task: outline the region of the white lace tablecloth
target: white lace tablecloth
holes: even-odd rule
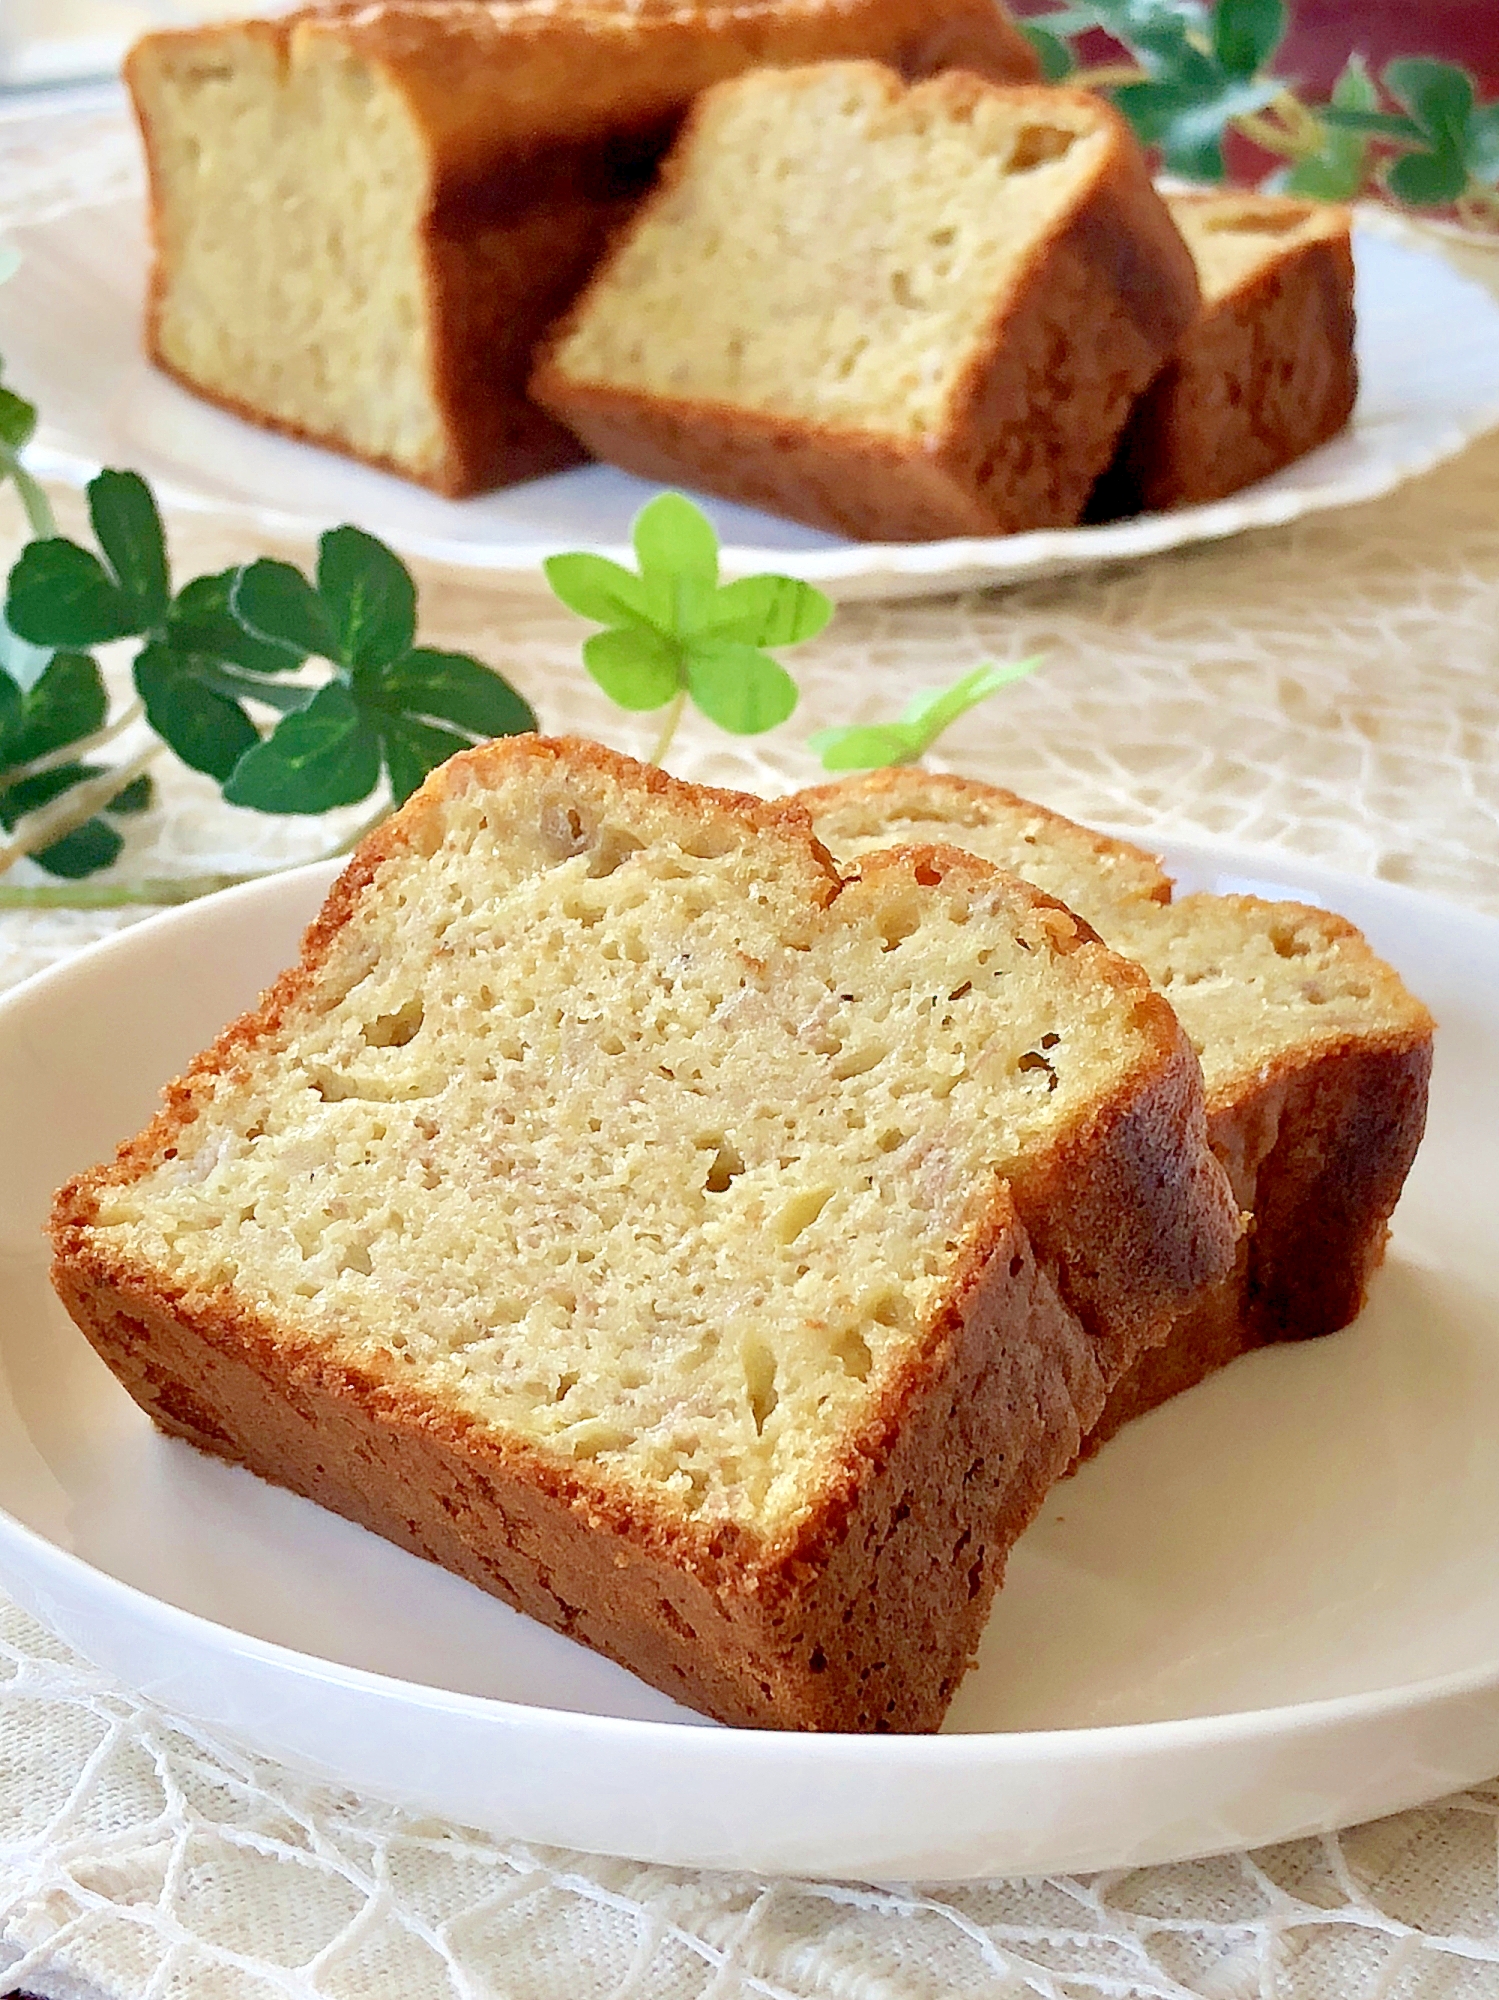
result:
[[[936,1891],[770,1882],[535,1851],[318,1788],[204,1738],[107,1681],[0,1599],[0,1981],[61,2000],[723,2000],[1006,2000],[1010,1995],[1166,2000],[1499,2000],[1499,1784],[1351,1832],[1258,1853],[1082,1880],[1000,1882]],[[1295,853],[1499,913],[1499,438],[1381,503],[1109,574],[948,601],[849,608],[796,660],[806,694],[794,726],[747,743],[688,727],[672,765],[685,775],[774,791],[814,778],[804,735],[827,722],[890,716],[908,694],[988,657],[1044,651],[1045,669],[968,720],[944,746],[950,765],[1150,837],[1209,835]],[[513,675],[551,729],[579,729],[643,752],[651,726],[621,719],[579,672],[576,623],[537,599],[468,579],[423,575],[423,637],[477,651]],[[40,116],[0,112],[0,225],[132,184],[134,149],[116,108],[98,105]],[[321,851],[327,831],[226,809],[206,782],[178,773],[131,835],[122,873],[241,868]],[[9,984],[144,912],[0,914],[0,984]],[[255,554],[228,526],[193,517],[169,524],[182,575]],[[1499,291],[1499,253],[1452,252]],[[15,512],[0,512],[0,562],[20,540]]]

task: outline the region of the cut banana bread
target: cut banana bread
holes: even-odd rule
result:
[[[1110,1398],[1091,1443],[1253,1346],[1335,1330],[1357,1315],[1423,1129],[1434,1026],[1428,1013],[1348,922],[1321,909],[1249,896],[1194,894],[1170,903],[1170,882],[1150,857],[993,787],[917,770],[892,770],[801,794],[821,838],[843,862],[903,841],[948,841],[1024,875],[1062,900],[1141,967],[1173,1006],[1203,1066],[1212,1145],[1252,1223],[1234,1280],[1188,1313],[1164,1345],[1144,1355]]]
[[[695,91],[754,64],[873,53],[916,76],[954,61],[1000,79],[1035,75],[1030,48],[993,0],[750,0],[731,6],[426,3],[309,7],[287,18],[151,34],[134,47],[125,70],[146,145],[156,252],[146,322],[150,356],[187,386],[248,418],[353,454],[455,496],[535,475],[581,457],[576,440],[525,398],[534,342],[577,291],[614,228],[644,192]]]
[[[835,531],[902,541],[1074,523],[1111,454],[1132,403],[1173,349],[1198,308],[1194,267],[1124,122],[1098,99],[1076,91],[997,87],[958,71],[910,87],[877,63],[842,63],[745,75],[700,97],[652,195],[544,349],[532,392],[598,455],[642,474],[703,487]]]
[[[342,1512],[615,1658],[671,1694],[732,1723],[832,1729],[933,1728],[974,1651],[1006,1553],[1136,1355],[1234,1256],[1238,1211],[1206,1143],[1199,1069],[1168,1006],[1053,900],[953,848],[901,850],[845,886],[800,809],[687,786],[589,745],[518,738],[456,757],[359,851],[306,938],[301,962],[194,1064],[148,1130],[60,1193],[55,1211],[56,1285],[77,1323],[161,1426]]]
[[[1356,403],[1354,275],[1347,210],[1290,198],[1234,193],[1171,196],[1167,203],[1197,263],[1202,311],[1132,414],[1115,459],[1088,510],[1097,519],[1201,503],[1225,497],[1304,455],[1343,429]]]

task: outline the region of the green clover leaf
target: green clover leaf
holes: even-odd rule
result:
[[[331,660],[339,655],[339,632],[320,594],[291,563],[262,558],[242,568],[232,586],[229,605],[236,620],[254,637],[304,656],[314,655]]]
[[[105,469],[87,487],[90,517],[96,539],[133,614],[132,631],[146,631],[154,626],[165,616],[171,596],[164,534],[157,506],[148,486],[138,474]]]
[[[150,642],[138,653],[133,670],[134,683],[152,727],[185,764],[223,783],[234,771],[241,758],[261,742],[260,733],[240,702],[211,679],[214,662],[167,644]]]
[[[5,621],[19,637],[41,647],[87,648],[133,634],[137,624],[135,607],[95,555],[65,538],[57,537],[29,542],[10,572]]]
[[[1039,59],[1043,81],[1048,84],[1060,84],[1072,75],[1076,67],[1072,52],[1063,38],[1052,26],[1054,16],[1046,16],[1041,19],[1017,20],[1017,25]]]
[[[180,590],[167,615],[164,637],[176,650],[261,676],[286,673],[301,665],[309,650],[281,640],[271,641],[256,636],[232,613],[231,600],[239,570],[231,569],[193,579]]]
[[[0,386],[0,442],[11,452],[18,452],[29,442],[35,431],[38,413],[35,406],[7,388]]]
[[[545,558],[542,568],[553,593],[567,607],[586,619],[608,626],[650,623],[650,615],[641,578],[621,565],[601,556],[581,552]]]
[[[354,675],[356,694],[368,686],[383,705],[409,715],[432,718],[451,723],[470,737],[491,738],[529,732],[537,728],[536,712],[501,675],[469,655],[415,647],[399,659],[367,676]]]
[[[456,753],[471,746],[471,739],[465,735],[423,722],[405,714],[392,714],[382,718],[380,726],[381,752],[390,783],[393,803],[398,806],[417,789],[428,774]]]
[[[761,733],[787,719],[797,704],[796,684],[769,652],[816,637],[833,613],[828,598],[808,584],[786,576],[758,575],[719,585],[719,547],[712,523],[682,494],[663,493],[644,506],[633,524],[632,539],[640,570],[637,574],[604,557],[582,552],[549,558],[543,567],[554,593],[569,609],[605,627],[582,644],[584,667],[612,702],[633,713],[672,708],[654,761],[664,756],[682,702],[689,697],[709,720],[736,734]]]
[[[415,647],[391,663],[354,669],[350,686],[361,711],[378,731],[394,803],[401,804],[431,770],[478,739],[521,733],[536,728],[535,712],[502,677],[467,655]]]
[[[151,631],[167,612],[169,589],[165,547],[159,515],[148,487],[135,473],[104,470],[89,483],[87,491],[91,521],[106,561],[64,537],[50,536],[27,544],[10,573],[5,615],[10,628],[22,639],[42,647],[86,648]]]
[[[688,649],[686,666],[687,688],[697,707],[712,721],[732,734],[747,735],[763,733],[789,718],[798,702],[797,686],[785,669],[759,648],[737,640],[708,638],[693,641]]]
[[[224,787],[231,802],[267,811],[312,814],[365,798],[386,773],[395,805],[403,802],[433,767],[480,739],[534,730],[536,714],[505,678],[469,655],[415,647],[416,589],[409,572],[393,551],[364,531],[345,525],[322,536],[315,583],[290,564],[263,559],[242,569],[229,592],[229,609],[257,645],[284,649],[290,662],[313,653],[333,664],[336,678],[315,691],[299,683],[277,694],[263,678],[256,681],[236,662],[198,680],[217,695],[264,701],[287,712],[267,739],[246,749]]]
[[[629,711],[651,711],[662,707],[678,693],[681,683],[681,648],[671,637],[649,628],[612,628],[590,636],[582,645],[584,667],[612,702]]]
[[[316,589],[337,634],[333,658],[348,668],[388,664],[408,653],[415,639],[416,593],[413,579],[403,563],[383,543],[361,530],[347,525],[328,532],[320,539]]]
[[[271,813],[313,815],[364,800],[379,782],[382,762],[380,733],[347,686],[337,679],[320,688],[306,707],[284,717],[270,735],[241,756],[222,788],[227,802]]]
[[[1269,65],[1285,36],[1287,21],[1283,0],[1218,0],[1212,20],[1213,52],[1220,69],[1229,75],[1250,79]]]
[[[871,769],[915,762],[928,751],[947,728],[991,695],[1031,674],[1042,660],[1039,655],[1002,665],[987,663],[974,669],[947,688],[923,692],[911,698],[895,723],[841,726],[818,731],[808,739],[808,745],[829,773]]]
[[[1320,200],[1347,201],[1357,197],[1367,179],[1370,144],[1368,135],[1337,128],[1321,118],[1321,143],[1317,153],[1303,156],[1275,181],[1281,191]],[[1331,109],[1370,112],[1378,109],[1378,90],[1361,56],[1351,55],[1332,90]]]
[[[0,698],[0,768],[13,767],[50,754],[103,728],[108,712],[108,696],[97,663],[87,654],[60,651],[52,655],[39,679],[23,690],[7,676],[8,684]]]
[[[798,644],[817,636],[829,622],[834,607],[822,593],[800,580],[774,575],[756,575],[734,581],[715,591],[697,628],[699,633],[763,648],[778,648]]]

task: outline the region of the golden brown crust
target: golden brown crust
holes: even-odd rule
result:
[[[1155,855],[1132,843],[1087,828],[1057,812],[1006,789],[956,775],[903,766],[890,766],[820,786],[803,788],[792,796],[815,821],[854,797],[898,816],[908,808],[919,813],[924,802],[935,798],[947,802],[954,816],[952,824],[960,829],[966,809],[978,814],[997,809],[1027,815],[1037,826],[1067,840],[1070,851],[1080,844],[1091,849],[1101,866],[1123,862],[1130,868],[1132,892],[1162,906],[1171,902],[1174,886]]]
[[[306,9],[273,21],[159,31],[135,44],[124,67],[146,154],[154,257],[145,310],[149,358],[183,385],[250,422],[342,451],[456,498],[560,469],[586,456],[571,432],[529,400],[525,387],[540,336],[571,300],[648,187],[696,91],[748,67],[872,53],[914,77],[958,63],[1000,80],[1030,80],[1039,70],[1032,48],[994,0],[949,0],[934,12],[929,0],[756,0],[733,7],[646,8],[421,5],[403,4]],[[153,70],[212,54],[232,32],[265,41],[282,70],[328,43],[379,72],[404,98],[426,150],[430,206],[423,227],[432,394],[442,417],[444,448],[438,464],[422,467],[356,450],[335,429],[319,432],[278,419],[173,365],[162,350],[164,190],[147,107]]]
[[[1134,400],[1181,338],[1199,306],[1195,266],[1150,179],[1144,157],[1124,121],[1086,93],[996,86],[957,70],[921,86],[939,115],[961,116],[986,92],[1041,114],[1063,102],[1109,132],[1108,157],[1053,234],[1035,244],[1025,268],[955,390],[940,430],[915,441],[695,398],[670,398],[568,378],[558,358],[562,344],[590,304],[590,286],[542,347],[530,391],[598,456],[648,477],[685,482],[837,532],[903,542],[1072,525],[1110,457]],[[662,171],[658,202],[685,177],[706,101],[700,99]],[[898,101],[902,81],[886,71],[889,100]]]
[[[1358,389],[1354,339],[1354,276],[1347,211],[1331,208],[1318,235],[1288,244],[1280,254],[1205,308],[1134,409],[1114,460],[1087,509],[1097,520],[1216,501],[1282,468],[1339,433],[1352,414]],[[1235,212],[1292,220],[1311,216],[1316,205],[1263,197],[1178,197],[1178,206],[1231,206]]]
[[[58,1194],[53,1223],[56,1285],[71,1314],[132,1394],[163,1427],[332,1507],[596,1647],[671,1693],[736,1724],[806,1728],[934,1728],[975,1648],[1007,1551],[1102,1409],[1105,1392],[1186,1288],[1218,1276],[1233,1258],[1234,1205],[1204,1146],[1200,1079],[1168,1008],[1061,906],[956,849],[895,850],[868,863],[863,883],[843,883],[801,806],[691,787],[590,744],[519,737],[454,758],[358,850],[305,937],[300,960],[171,1087],[153,1124]],[[1143,1020],[1147,1050],[1111,1105],[1059,1136],[1053,1160],[1001,1186],[942,1307],[889,1373],[808,1511],[774,1539],[732,1523],[705,1524],[621,1487],[597,1464],[573,1461],[420,1396],[394,1368],[333,1358],[325,1344],[268,1323],[227,1285],[209,1293],[136,1264],[92,1229],[102,1188],[137,1176],[170,1149],[214,1081],[273,1040],[331,951],[343,948],[365,892],[387,858],[436,845],[444,799],[518,766],[544,780],[549,766],[631,784],[668,803],[727,815],[757,842],[783,840],[819,908],[870,894],[882,872],[933,884],[957,875],[1013,905],[1059,953],[1085,951]],[[1048,1204],[1079,1203],[1072,1219],[1045,1214]],[[1088,1229],[1118,1237],[1119,1245],[1090,1244]]]

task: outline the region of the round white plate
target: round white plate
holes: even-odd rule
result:
[[[40,1231],[52,1188],[142,1122],[162,1082],[287,960],[329,877],[323,868],[242,889],[144,924],[13,992],[0,1017],[0,1580],[82,1653],[156,1701],[330,1781],[502,1834],[673,1863],[840,1876],[945,1879],[1145,1863],[1294,1835],[1396,1809],[1499,1771],[1499,1330],[1492,1204],[1499,1179],[1499,922],[1297,863],[1189,848],[1167,857],[1186,885],[1303,893],[1350,914],[1432,1005],[1441,1022],[1431,1122],[1370,1307],[1343,1335],[1253,1355],[1129,1429],[1053,1498],[1016,1550],[982,1653],[941,1737],[831,1737],[730,1731],[696,1719],[607,1663],[362,1530],[154,1432],[52,1299]]]
[[[197,400],[147,365],[139,343],[146,252],[139,203],[124,199],[68,213],[13,235],[26,260],[20,274],[0,291],[0,346],[10,382],[41,406],[42,426],[26,458],[38,474],[81,484],[103,464],[137,469],[176,505],[236,515],[253,532],[308,534],[350,520],[413,555],[538,582],[546,554],[587,545],[625,559],[629,521],[657,487],[603,465],[590,466],[457,503],[342,458],[257,429]],[[756,511],[702,497],[721,534],[727,575],[773,568],[818,583],[842,599],[916,596],[1057,574],[1293,520],[1308,513],[1374,498],[1444,460],[1499,422],[1499,305],[1399,223],[1376,212],[1356,232],[1360,398],[1349,430],[1285,471],[1223,502],[1106,526],[910,545],[847,542]]]

